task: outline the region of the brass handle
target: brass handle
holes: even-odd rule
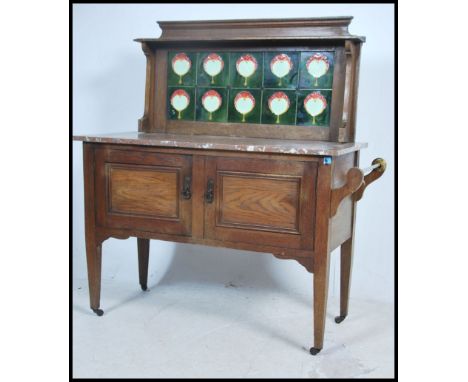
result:
[[[182,190],[181,194],[183,198],[187,200],[191,199],[191,178],[190,176],[186,176],[184,179],[183,189]]]
[[[214,181],[211,179],[209,179],[207,183],[207,189],[205,195],[205,201],[208,203],[212,203],[214,199]]]
[[[372,165],[364,169],[362,169],[363,173],[368,173],[374,170],[376,170],[383,173],[386,169],[386,167],[387,165],[385,160],[381,158],[377,158],[372,161]]]
[[[362,197],[364,192],[367,186],[382,176],[386,169],[387,165],[386,161],[381,158],[377,158],[372,161],[372,165],[362,170],[363,173],[368,173],[364,177],[363,182],[359,189],[353,194],[353,201],[359,201]]]

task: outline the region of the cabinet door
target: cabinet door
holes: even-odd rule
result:
[[[96,150],[96,167],[97,221],[98,225],[114,228],[120,228],[140,230],[170,234],[177,234],[190,235],[191,229],[191,218],[192,204],[191,195],[183,190],[191,187],[192,156],[169,154],[163,154],[155,152],[143,152],[103,148]]]
[[[206,188],[212,187],[212,198],[205,194],[205,237],[212,239],[292,248],[313,249],[313,227],[315,208],[315,187],[317,172],[317,162],[308,162],[229,158],[220,157],[207,159],[206,171]]]

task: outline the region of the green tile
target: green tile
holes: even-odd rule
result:
[[[264,89],[262,96],[262,112],[261,123],[269,124],[295,125],[296,115],[296,92],[292,90]],[[284,93],[288,97],[289,101],[289,107],[286,112],[278,116],[271,111],[269,107],[269,100],[271,96],[276,93]]]
[[[263,53],[255,52],[236,52],[234,53],[230,53],[230,86],[237,88],[262,88],[263,64]],[[251,67],[254,68],[256,62],[256,69],[250,76],[245,77],[240,73],[249,74],[248,70],[251,68],[247,65],[252,61]]]
[[[202,52],[198,53],[197,72],[197,86],[210,86],[216,87],[223,86],[227,86],[229,81],[229,53],[213,52]],[[221,58],[222,62],[223,62],[222,69],[218,74],[213,77],[205,71],[204,66],[204,61],[211,53]]]
[[[258,89],[231,89],[229,94],[228,117],[229,122],[244,123],[260,123],[261,109],[261,91]],[[245,114],[240,113],[243,111],[242,106],[246,104],[241,100],[239,100],[241,98],[249,98],[247,97],[241,97],[245,95],[244,93],[249,93],[254,99],[254,105],[253,109],[249,112]],[[236,109],[234,101],[239,94],[238,103],[238,107],[241,111],[239,111]]]
[[[297,110],[297,125],[320,126],[329,126],[331,106],[331,100],[332,90],[302,90],[297,92],[298,96],[297,103],[298,101]],[[314,117],[309,114],[306,110],[304,103],[304,101],[308,95],[312,94],[317,93],[321,95],[325,98],[327,106],[320,114]]]
[[[168,83],[168,86],[188,86],[195,85],[196,79],[195,75],[196,69],[196,53],[182,52],[168,52],[168,75],[167,79]],[[174,67],[176,63],[172,61],[177,54],[182,59],[184,55],[190,60],[190,67],[189,71],[185,74],[181,76],[176,73],[177,68],[181,68],[180,64],[176,66],[176,70]]]
[[[286,52],[264,52],[264,73],[263,86],[266,88],[276,88],[293,89],[297,87],[299,70],[298,65],[298,53],[285,51]],[[281,70],[281,72],[277,74],[288,73],[280,78],[272,72],[272,61],[283,63],[276,69],[282,69],[287,68],[286,64],[289,63],[293,65],[289,72]]]
[[[299,88],[332,89],[333,83],[334,59],[334,52],[318,52],[302,52],[301,55]],[[313,73],[308,72],[307,63],[315,54],[318,58],[322,57],[322,60],[314,60],[317,64],[312,63],[309,67]],[[316,77],[313,76],[314,72],[317,75],[322,74],[316,70],[321,68],[318,64],[323,62],[323,71],[327,70],[323,75]],[[328,63],[328,70],[327,68]]]
[[[332,94],[334,62],[334,51],[306,51],[302,52],[292,51],[260,52],[190,52],[170,51],[168,55],[168,80],[167,102],[168,118],[174,120],[188,120],[241,123],[254,123],[313,126],[329,126],[330,120],[330,109]],[[268,105],[268,99],[276,92],[282,92],[287,95],[290,103],[288,110],[278,116],[271,111]],[[280,78],[272,73],[270,62],[277,56],[282,54],[287,55],[292,62],[292,69],[285,75]],[[223,64],[222,70],[212,78],[203,68],[203,60],[212,53],[221,57]],[[239,73],[236,67],[236,61],[248,55],[252,56],[257,64],[256,70],[246,78]],[[255,105],[252,110],[244,114],[240,111],[241,101],[236,109],[234,101],[237,95],[244,91],[248,92],[255,98]],[[202,97],[208,90],[215,90],[221,98],[221,105],[217,110],[210,112],[202,105]],[[320,74],[317,70],[309,72],[306,64],[315,54],[319,54],[326,59],[321,61],[328,63],[327,71],[316,79],[313,74]],[[180,77],[173,69],[172,60],[177,55],[185,54],[191,62],[188,72]],[[320,97],[309,106],[309,112],[305,109],[304,102],[306,97],[315,92],[323,96],[326,102],[326,108],[314,117],[310,113],[314,113],[314,106],[318,108]],[[171,103],[171,97],[176,90],[186,92],[190,101],[185,109],[177,111]],[[184,106],[179,97],[179,108]]]
[[[228,91],[226,88],[198,87],[196,93],[196,121],[222,122],[227,122],[228,97]],[[217,92],[221,98],[221,106],[216,110],[210,113],[203,105],[202,99],[204,94],[211,90],[213,90]]]
[[[194,120],[195,90],[193,87],[168,87],[167,98],[168,118],[174,120]],[[175,109],[171,102],[171,98],[175,91],[185,92],[189,98],[189,103],[187,107],[183,110],[179,111]]]

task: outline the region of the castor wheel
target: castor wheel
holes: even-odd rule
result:
[[[92,309],[94,313],[98,316],[102,316],[104,313],[105,312],[101,309]]]
[[[145,284],[139,284],[141,285],[141,289],[144,291],[147,291],[148,289],[147,285]]]
[[[339,316],[335,317],[335,322],[338,324],[342,322],[347,316],[345,315],[343,316]]]
[[[313,355],[317,355],[322,349],[317,348],[313,347],[311,348],[310,349],[310,354]]]

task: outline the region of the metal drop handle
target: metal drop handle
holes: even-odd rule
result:
[[[207,189],[205,193],[205,202],[210,203],[212,203],[214,199],[214,181],[211,179],[209,179],[207,183]]]
[[[192,194],[191,193],[191,178],[190,176],[186,176],[184,179],[183,188],[181,194],[183,198],[187,200],[191,199]]]

